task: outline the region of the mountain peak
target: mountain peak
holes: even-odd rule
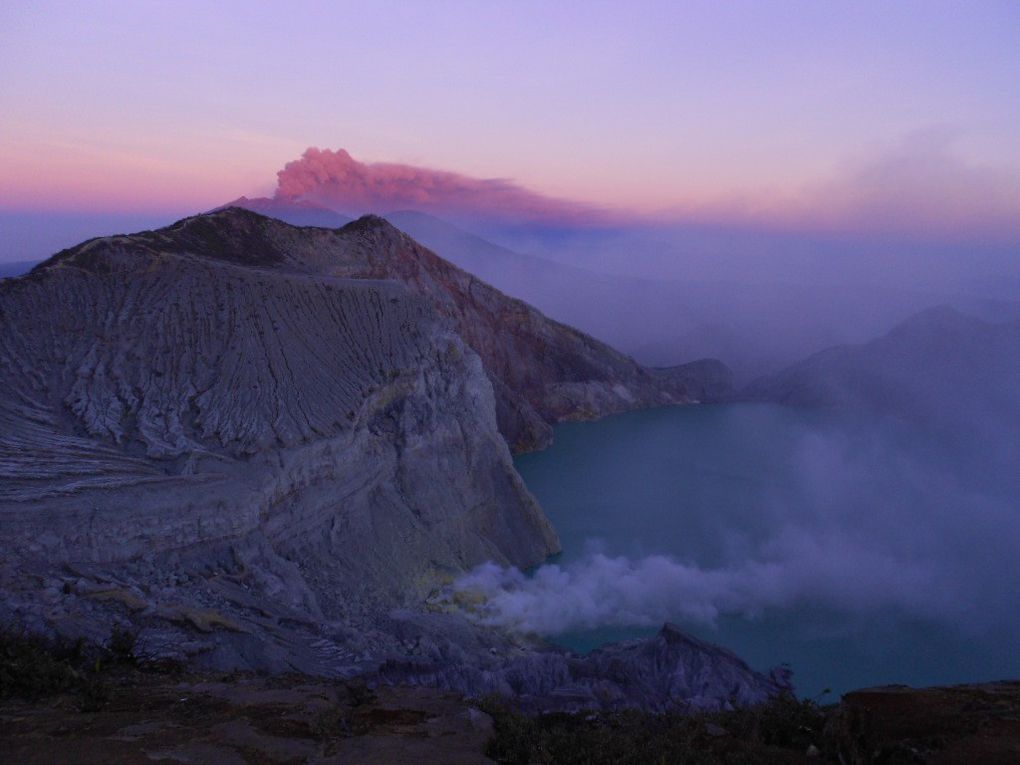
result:
[[[131,234],[94,238],[60,252],[35,267],[34,271],[42,271],[57,265],[67,265],[91,271],[103,271],[113,267],[114,262],[124,262],[143,253],[184,253],[246,265],[261,266],[280,264],[287,259],[286,253],[276,245],[270,233],[273,227],[290,227],[287,224],[241,207],[231,206],[181,219],[164,228]]]
[[[289,223],[296,226],[308,226],[333,229],[340,228],[351,222],[351,218],[317,203],[302,199],[271,197],[249,198],[242,196],[212,211],[213,212],[223,211],[232,207],[241,208]]]
[[[399,230],[383,217],[376,214],[366,214],[347,224],[346,228],[353,230],[363,229],[368,230],[376,229],[383,230],[391,230],[399,233]]]
[[[925,332],[942,331],[956,327],[967,327],[977,324],[984,324],[981,320],[973,316],[963,313],[951,305],[943,304],[927,308],[903,320],[892,329],[889,334],[893,335],[900,333],[921,331]]]
[[[235,219],[248,221],[261,220],[268,220],[269,217],[253,209],[237,204],[231,204],[212,211],[182,219],[181,223],[207,218]],[[242,198],[238,201],[247,201]]]
[[[418,245],[410,236],[386,219],[376,214],[366,214],[343,226],[341,230],[346,233],[358,235],[360,237],[366,237],[375,242],[388,242],[395,243],[405,241]]]

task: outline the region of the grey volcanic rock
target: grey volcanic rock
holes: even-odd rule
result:
[[[719,359],[706,358],[676,366],[655,368],[652,370],[656,375],[678,387],[685,389],[690,396],[699,402],[712,403],[724,400],[733,392],[733,372]]]
[[[393,282],[342,279],[290,268],[286,243],[259,234],[267,219],[228,214],[186,221],[173,231],[96,240],[57,256],[25,277],[0,284],[0,550],[58,561],[113,562],[219,542],[257,543],[328,569],[332,588],[350,587],[394,603],[428,589],[428,580],[492,558],[529,566],[559,548],[554,533],[516,473],[495,424],[493,394],[477,357],[422,298]]]
[[[277,220],[262,222],[265,238],[282,243],[290,260],[316,272],[356,278],[396,279],[429,299],[439,313],[451,320],[458,333],[480,356],[496,393],[498,423],[514,452],[545,448],[552,440],[551,424],[567,420],[590,419],[631,409],[692,401],[682,378],[658,376],[602,342],[547,317],[529,305],[507,295],[428,250],[378,216],[366,216],[337,231],[298,231]],[[295,221],[303,219],[278,200],[238,200],[243,206]]]
[[[491,687],[525,694],[541,705],[640,705],[749,702],[775,692],[778,686],[722,651],[666,637],[583,658],[469,623],[459,614],[424,614],[427,596],[470,567],[488,560],[524,568],[558,550],[557,537],[514,469],[506,439],[535,446],[550,421],[687,398],[625,357],[505,296],[442,261],[379,219],[365,219],[339,230],[297,228],[240,210],[225,210],[152,232],[93,240],[54,256],[25,276],[0,282],[0,621],[34,632],[104,642],[114,626],[136,632],[140,654],[215,670],[241,669],[428,683],[475,693]]]
[[[601,342],[570,327],[551,320],[527,304],[510,297],[438,257],[379,217],[367,216],[332,234],[323,232],[320,236],[336,236],[340,256],[331,255],[328,247],[317,248],[316,265],[331,274],[350,277],[396,279],[429,298],[440,314],[449,318],[465,342],[478,353],[495,389],[499,427],[513,450],[522,451],[544,447],[551,440],[550,424],[566,420],[593,419],[606,414],[644,407],[691,401],[682,385],[657,379],[650,371]]]
[[[518,704],[533,711],[639,708],[652,711],[714,711],[753,705],[791,690],[789,670],[777,668],[768,677],[751,669],[733,653],[690,636],[672,624],[665,625],[655,637],[612,644],[582,656],[554,648],[524,650],[512,644],[498,647],[497,658],[479,653],[466,660],[468,654],[462,647],[471,643],[463,638],[448,644],[434,639],[416,655],[384,663],[377,675],[386,682],[454,689],[479,697],[491,693],[514,697]]]

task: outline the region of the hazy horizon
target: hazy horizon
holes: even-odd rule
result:
[[[804,1],[782,5],[647,2],[639,10],[611,4],[493,4],[437,3],[424,10],[399,4],[297,3],[285,11],[255,11],[236,3],[140,7],[117,2],[93,8],[50,2],[0,9],[0,64],[8,74],[0,99],[0,224],[5,227],[0,261],[34,259],[81,238],[173,221],[243,196],[295,197],[382,213],[411,207],[457,222],[640,227],[699,226],[820,237],[916,242],[967,249],[1014,248],[1020,243],[1020,98],[1009,96],[1020,70],[1015,48],[1020,9],[1006,2],[965,9],[953,3],[869,3],[823,8]]]

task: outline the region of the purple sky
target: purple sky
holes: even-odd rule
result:
[[[514,2],[345,3],[11,2],[0,4],[0,211],[184,214],[242,195],[273,194],[278,171],[310,147],[348,151],[358,161],[440,169],[470,179],[510,181],[545,198],[657,216],[774,222],[798,226],[873,226],[1020,231],[1020,8],[1017,2],[738,2]]]

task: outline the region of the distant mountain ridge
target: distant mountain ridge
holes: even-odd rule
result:
[[[864,344],[831,347],[777,373],[756,380],[740,391],[740,398],[809,406],[858,407],[909,418],[918,422],[947,425],[960,430],[1020,428],[1020,321],[990,322],[961,313],[947,305],[924,310],[894,326],[886,335]]]
[[[997,319],[1020,315],[1020,304],[992,304],[963,294],[931,294],[923,290],[855,284],[809,284],[769,277],[761,262],[755,277],[744,283],[725,242],[715,242],[720,251],[708,262],[705,253],[690,252],[668,239],[658,243],[620,230],[576,231],[577,236],[554,237],[535,253],[528,249],[529,237],[491,240],[483,231],[464,227],[416,210],[382,211],[383,217],[444,258],[511,296],[524,300],[548,316],[598,338],[649,366],[674,366],[709,357],[724,360],[742,385],[765,373],[776,372],[812,353],[840,343],[868,341],[894,324],[927,307],[947,303]],[[607,258],[618,265],[634,247],[636,265],[653,256],[669,279],[599,272],[598,264]],[[277,199],[238,200],[239,204],[295,224],[307,223],[299,203]],[[717,259],[720,264],[729,264],[729,281],[706,280],[704,270]],[[324,220],[321,225],[336,226],[336,221]],[[738,237],[734,246],[750,244]],[[701,272],[692,267],[701,262]]]
[[[0,278],[5,278],[19,276],[28,272],[42,261],[34,260],[29,260],[25,261],[18,261],[4,262],[0,263]]]

